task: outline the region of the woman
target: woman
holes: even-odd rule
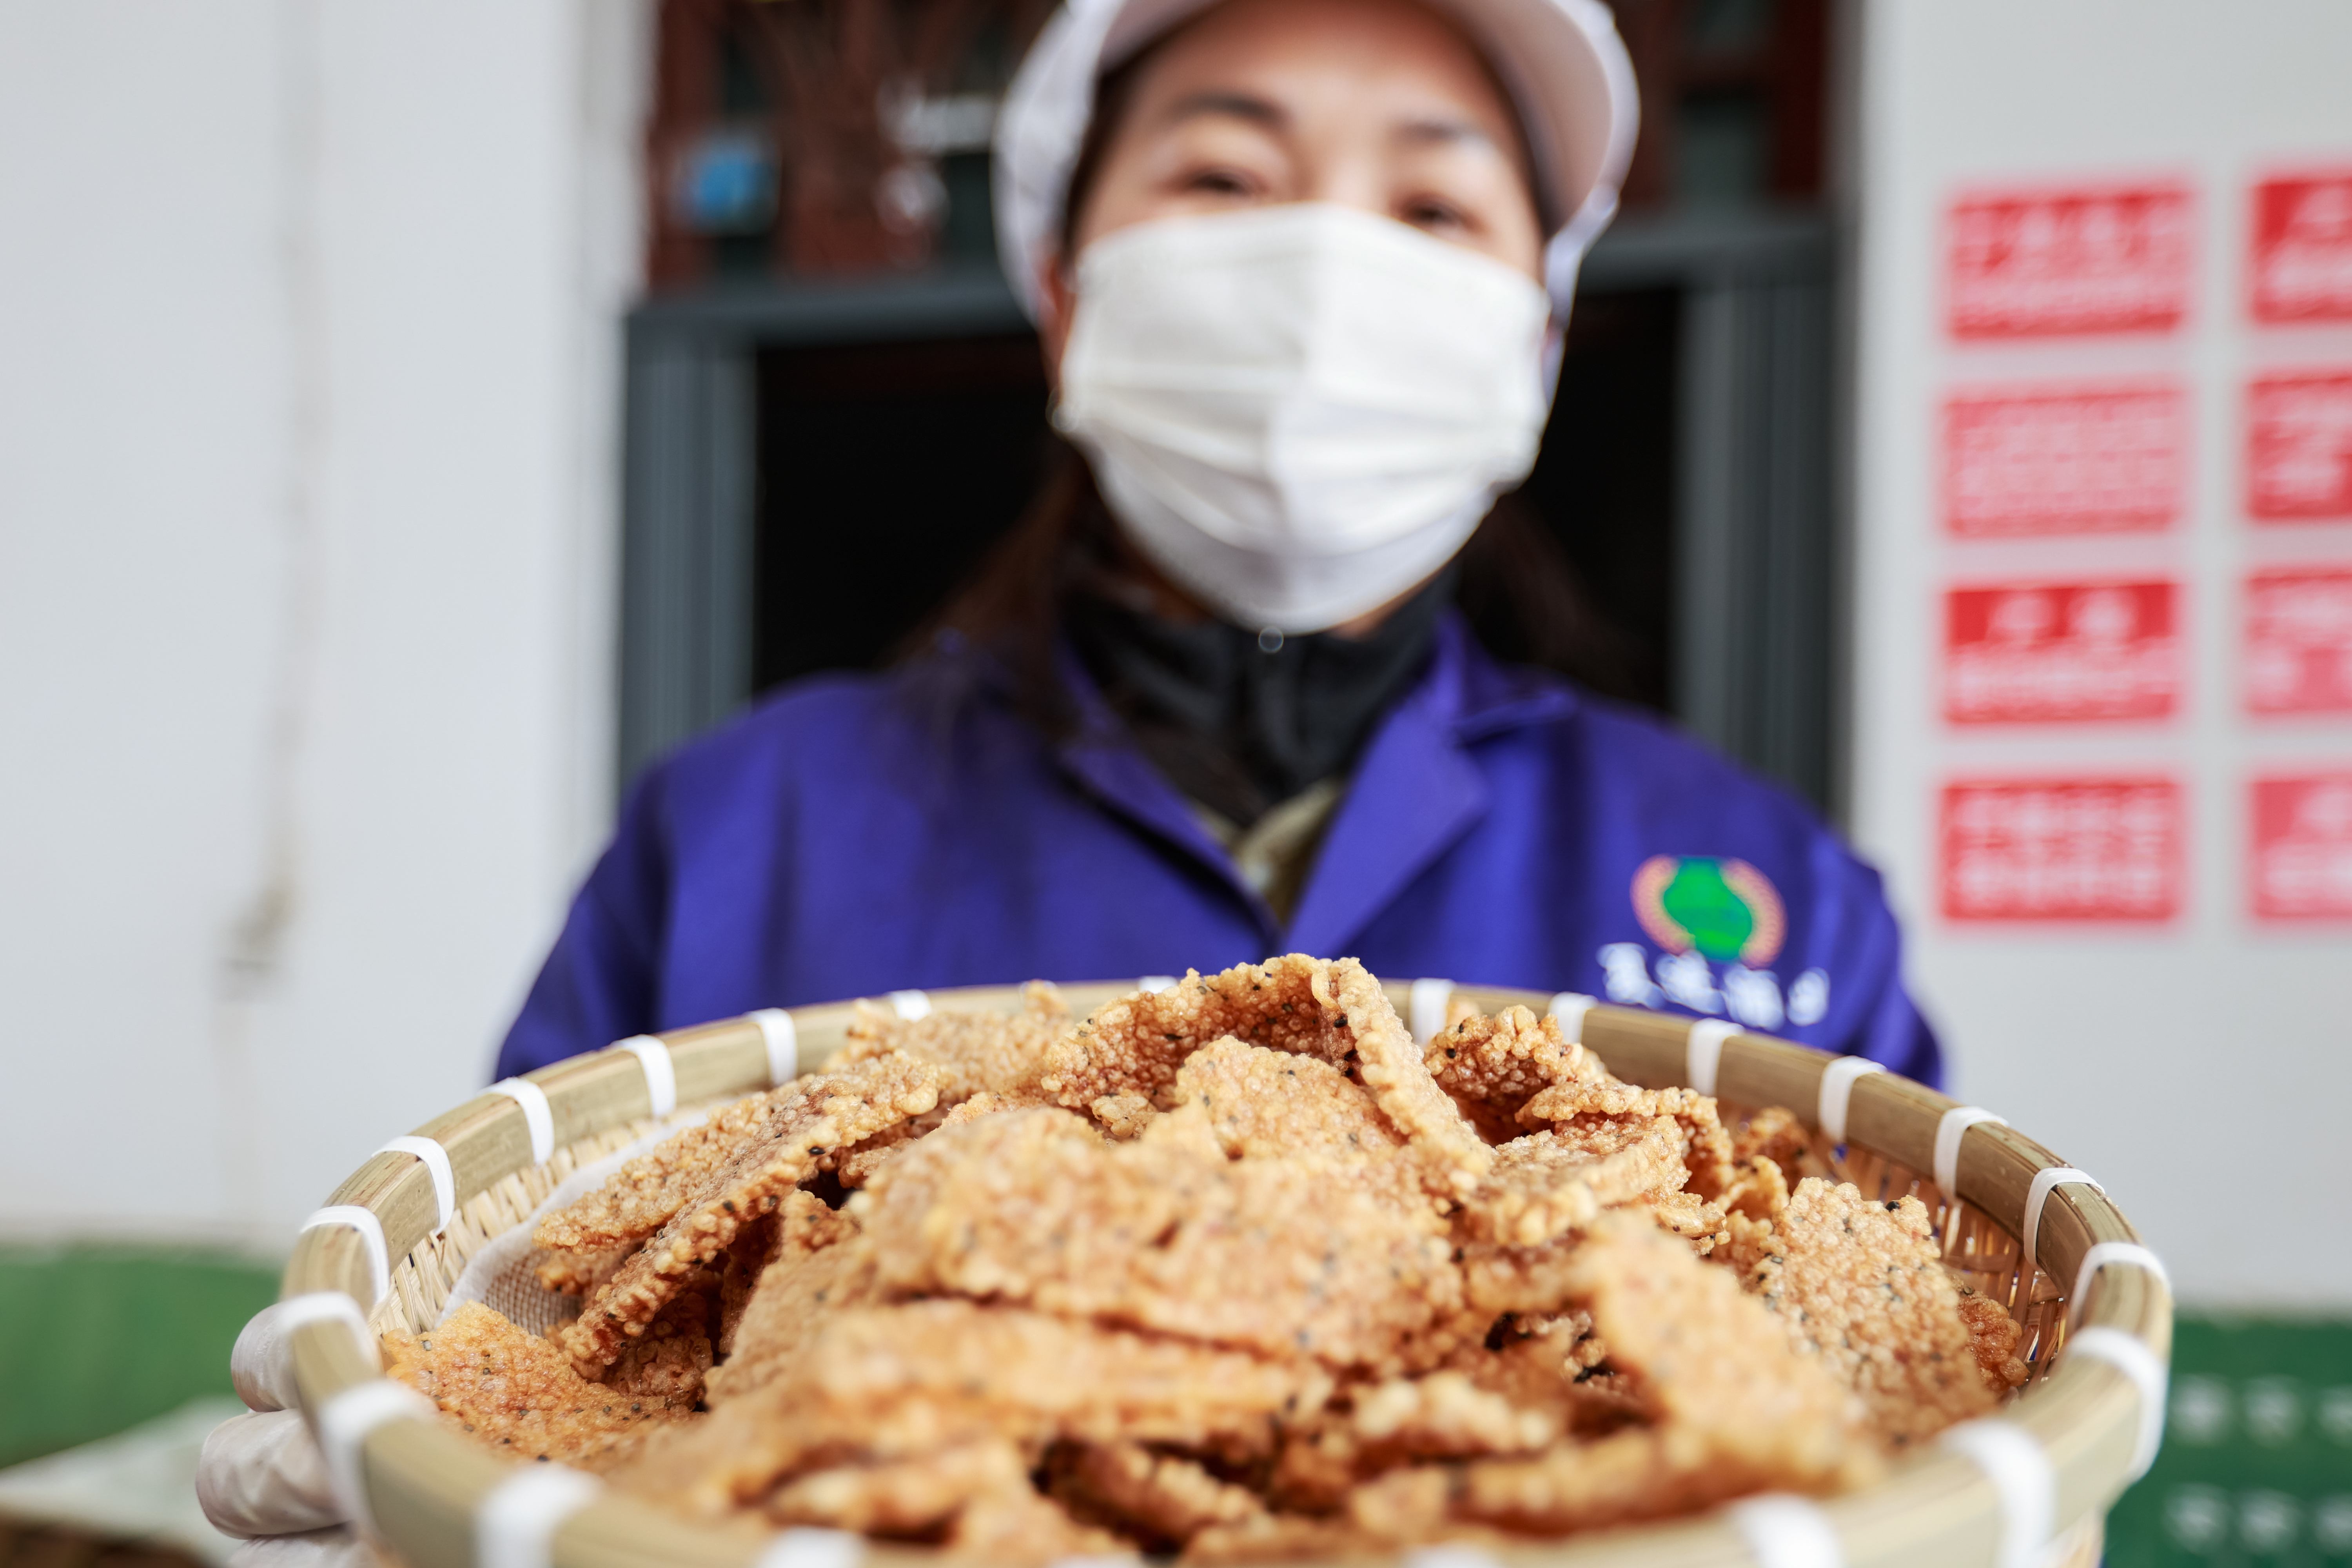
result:
[[[1899,984],[1897,934],[1875,878],[1799,805],[1651,721],[1486,655],[1452,606],[1453,560],[1496,498],[1533,464],[1580,255],[1612,213],[1633,126],[1632,79],[1605,11],[1592,0],[1076,0],[1051,24],[1017,79],[998,138],[999,233],[1044,340],[1059,428],[1086,457],[950,608],[927,650],[886,675],[804,680],[648,771],[504,1045],[498,1070],[513,1074],[632,1035],[774,1005],[913,987],[1210,971],[1288,949],[1360,957],[1377,973],[1586,993],[1715,1015],[1936,1079],[1937,1047]]]
[[[886,675],[802,682],[648,772],[500,1052],[510,1074],[634,1034],[776,1005],[918,986],[1209,971],[1287,949],[1359,956],[1376,973],[1569,991],[1712,1014],[1936,1079],[1937,1047],[1899,984],[1897,933],[1874,877],[1801,805],[1652,721],[1486,655],[1452,606],[1454,558],[1492,502],[1532,464],[1579,256],[1610,215],[1633,128],[1631,73],[1594,0],[1071,0],[1025,64],[999,137],[1000,229],[1045,341],[1060,427],[1087,458],[948,611],[929,650]],[[208,1440],[197,1489],[247,1564],[359,1561],[289,1392],[275,1308],[239,1340],[238,1384],[255,1407]]]

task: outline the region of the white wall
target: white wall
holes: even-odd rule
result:
[[[1952,1050],[1958,1093],[1994,1109],[2102,1180],[2171,1265],[2183,1296],[2201,1302],[2352,1303],[2352,1268],[2338,1195],[2344,1106],[2352,1100],[2352,927],[2264,928],[2246,913],[2245,780],[2259,770],[2303,763],[2352,769],[2352,721],[2249,721],[2238,703],[2238,582],[2247,569],[2282,560],[2352,563],[2352,524],[2251,525],[2240,501],[2240,390],[2252,369],[2302,360],[2352,366],[2352,326],[2255,330],[2243,307],[2247,186],[2259,173],[2298,161],[2352,164],[2352,8],[2336,0],[1869,0],[1861,80],[1861,252],[1855,486],[1858,535],[1853,799],[1858,840],[1886,870],[1913,938],[1913,979]],[[2171,334],[1982,345],[1954,343],[1943,332],[1943,214],[1956,188],[2150,174],[2187,178],[2200,205],[2193,298],[2185,325]],[[1985,542],[1946,539],[1937,502],[1938,406],[1952,386],[2089,374],[2175,376],[2189,388],[2192,434],[2185,515],[2159,535]],[[2113,770],[2171,772],[2187,787],[2189,862],[2184,911],[2158,929],[1960,925],[1937,912],[1936,800],[1941,780],[1968,774]],[[1939,719],[1936,697],[1944,586],[1980,578],[2112,574],[2177,576],[2187,592],[2188,692],[2172,720],[1960,732]]]
[[[639,252],[635,159],[650,27],[645,1],[228,0],[196,7],[104,0],[29,0],[0,8],[0,1236],[103,1232],[232,1239],[271,1249],[379,1140],[456,1102],[484,1079],[494,1047],[608,821],[619,327]]]

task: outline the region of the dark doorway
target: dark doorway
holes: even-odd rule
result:
[[[766,349],[758,355],[752,683],[756,690],[823,669],[876,668],[932,612],[1022,511],[1039,481],[1048,441],[1045,385],[1034,336],[1004,334],[976,338]],[[1610,693],[1667,710],[1672,689],[1674,491],[1677,291],[1654,289],[1588,297],[1573,312],[1555,412],[1538,467],[1519,493],[1564,548],[1608,634],[1611,657],[1593,677]]]

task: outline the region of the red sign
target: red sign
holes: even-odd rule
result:
[[[2186,400],[2177,385],[2135,385],[1974,391],[1954,395],[1945,405],[1944,511],[1949,531],[1967,537],[2149,530],[2167,528],[2181,509],[2187,442]]]
[[[2268,921],[2338,920],[2352,918],[2352,772],[2327,774],[2258,779],[2252,784],[2252,903],[2255,917]]]
[[[2248,510],[2259,521],[2352,518],[2352,372],[2274,374],[2254,380],[2248,390],[2247,467]]]
[[[2178,183],[1980,194],[1958,199],[1950,213],[1948,271],[1949,331],[1961,339],[2173,329],[2185,316],[2190,288],[2191,214],[2189,191]]]
[[[2176,710],[2181,680],[2174,583],[2157,582],[2021,584],[1950,590],[1947,598],[1944,710],[1954,723],[2070,721],[2165,717]]]
[[[2169,919],[2181,902],[2183,819],[2182,792],[2176,781],[2161,778],[1960,780],[1943,790],[1940,832],[1941,902],[1945,917],[1955,921],[2145,921]]]
[[[2254,573],[2246,581],[2245,700],[2250,712],[2266,714],[2352,710],[2352,568],[2302,567]]]
[[[2249,270],[2252,312],[2258,321],[2277,322],[2352,319],[2352,169],[2321,174],[2276,178],[2257,184],[2252,195],[2252,247]]]

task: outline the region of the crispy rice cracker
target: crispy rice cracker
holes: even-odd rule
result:
[[[651,1446],[620,1478],[634,1489],[707,1514],[757,1501],[778,1481],[802,1470],[914,1457],[955,1444],[999,1438],[1027,1447],[1062,1441],[1161,1443],[1197,1449],[1224,1439],[1252,1449],[1271,1450],[1273,1419],[1310,1414],[1328,1395],[1329,1378],[1306,1361],[1278,1361],[1086,1324],[1030,1311],[955,1300],[932,1300],[822,1313],[764,1384],[716,1404],[709,1416]]]
[[[1025,1485],[983,1493],[961,1510],[944,1542],[944,1555],[952,1561],[1038,1568],[1065,1561],[1130,1555],[1122,1542],[1106,1531],[1079,1522],[1051,1499],[1040,1495]]]
[[[1353,959],[1325,962],[1293,954],[1203,977],[1193,972],[1169,991],[1138,994],[1107,1005],[1049,1051],[1042,1085],[1066,1107],[1081,1110],[1106,1095],[1139,1093],[1161,1109],[1173,1108],[1179,1067],[1193,1051],[1223,1037],[1326,1061],[1365,1088],[1394,1130],[1407,1140],[1432,1191],[1466,1194],[1484,1175],[1492,1153],[1433,1079],[1376,980]]]
[[[1265,1505],[1249,1489],[1221,1480],[1200,1463],[1180,1456],[1158,1453],[1133,1442],[1067,1445],[1055,1451],[1048,1462],[1049,1491],[1081,1519],[1100,1522],[1157,1552],[1178,1549],[1204,1529],[1248,1523],[1265,1516]]]
[[[1734,1175],[1734,1143],[1721,1122],[1716,1100],[1686,1089],[1642,1089],[1604,1075],[1598,1079],[1582,1078],[1556,1084],[1535,1095],[1517,1112],[1521,1126],[1569,1123],[1584,1117],[1673,1116],[1682,1126],[1686,1139],[1681,1155],[1689,1170],[1688,1188],[1700,1197],[1713,1199],[1727,1190]]]
[[[780,1524],[820,1526],[890,1536],[914,1536],[943,1524],[981,1496],[1028,1487],[1030,1467],[1017,1446],[1001,1439],[988,1438],[955,1445],[910,1458],[843,1466],[808,1472],[779,1487],[762,1505],[769,1518]]]
[[[1997,1401],[1980,1374],[1957,1289],[1943,1265],[1926,1207],[1915,1197],[1883,1203],[1865,1199],[1854,1185],[1809,1178],[1799,1184],[1775,1230],[1785,1250],[1760,1259],[1748,1283],[1756,1298],[1780,1318],[1790,1337],[1862,1396],[1880,1437],[1895,1447],[1906,1447],[1957,1421],[1990,1412]]]
[[[811,1080],[803,1078],[770,1092],[755,1094],[714,1110],[705,1121],[677,1133],[650,1151],[625,1163],[614,1176],[565,1208],[542,1217],[533,1234],[533,1244],[561,1256],[564,1261],[550,1267],[590,1268],[598,1256],[634,1247],[660,1230],[692,1197],[696,1191],[762,1138],[775,1100],[794,1093]],[[551,1289],[562,1289],[542,1268],[541,1279]]]
[[[655,1428],[676,1423],[692,1408],[691,1394],[679,1406],[655,1394],[635,1394],[584,1381],[556,1346],[519,1328],[481,1302],[461,1304],[442,1324],[415,1335],[395,1331],[382,1336],[386,1374],[423,1392],[466,1432],[515,1458],[553,1460],[593,1471],[605,1469],[629,1458]]]
[[[1689,1176],[1680,1153],[1685,1141],[1681,1126],[1672,1116],[1583,1116],[1501,1145],[1486,1180],[1467,1200],[1462,1228],[1471,1237],[1521,1247],[1535,1247],[1590,1223],[1602,1209],[1678,1190]]]
[[[843,1047],[827,1064],[835,1072],[896,1049],[930,1064],[940,1070],[940,1103],[951,1106],[984,1090],[1005,1094],[1034,1087],[1050,1046],[1075,1023],[1056,987],[1034,980],[1024,988],[1024,1011],[1010,1015],[985,1012],[936,1011],[916,1019],[902,1019],[866,1002],[858,1003]]]
[[[1174,1134],[1201,1113],[1164,1115],[1137,1142],[1108,1144],[1066,1112],[1036,1109],[940,1131],[887,1170],[856,1202],[886,1289],[900,1295],[953,1293],[1113,1321],[1272,1355],[1309,1354],[1336,1366],[1393,1364],[1448,1319],[1460,1303],[1460,1279],[1444,1242],[1412,1211],[1366,1188],[1350,1167],[1307,1160],[1231,1159]]]
[[[1525,1006],[1511,1006],[1490,1017],[1472,1010],[1460,1015],[1450,1012],[1448,1025],[1423,1053],[1426,1068],[1490,1143],[1507,1143],[1519,1132],[1515,1113],[1534,1095],[1555,1085],[1607,1077],[1599,1058],[1580,1044],[1564,1039],[1556,1018],[1538,1016]]]
[[[938,1098],[938,1069],[904,1054],[889,1053],[854,1065],[842,1072],[807,1077],[762,1098],[761,1137],[698,1184],[693,1195],[634,1257],[584,1300],[581,1317],[562,1333],[562,1345],[583,1368],[609,1364],[681,1289],[683,1278],[729,1247],[744,1224],[775,1209],[827,1152],[862,1141],[888,1126],[932,1109]]]
[[[1961,1283],[1959,1289],[1958,1310],[1968,1328],[1972,1352],[1988,1388],[1999,1397],[2025,1384],[2032,1371],[2016,1352],[2022,1336],[2022,1328],[1999,1302]]]
[[[1455,1514],[1518,1530],[1559,1531],[1674,1512],[1765,1487],[1820,1493],[1869,1474],[1869,1450],[1856,1439],[1849,1395],[1816,1362],[1799,1353],[1773,1321],[1725,1271],[1712,1268],[1633,1214],[1608,1214],[1596,1222],[1589,1240],[1570,1256],[1571,1286],[1587,1305],[1615,1367],[1630,1375],[1654,1426],[1625,1430],[1591,1443],[1557,1447],[1533,1458],[1474,1461],[1454,1479]],[[1383,1480],[1397,1495],[1365,1501],[1408,1518],[1412,1482]]]

